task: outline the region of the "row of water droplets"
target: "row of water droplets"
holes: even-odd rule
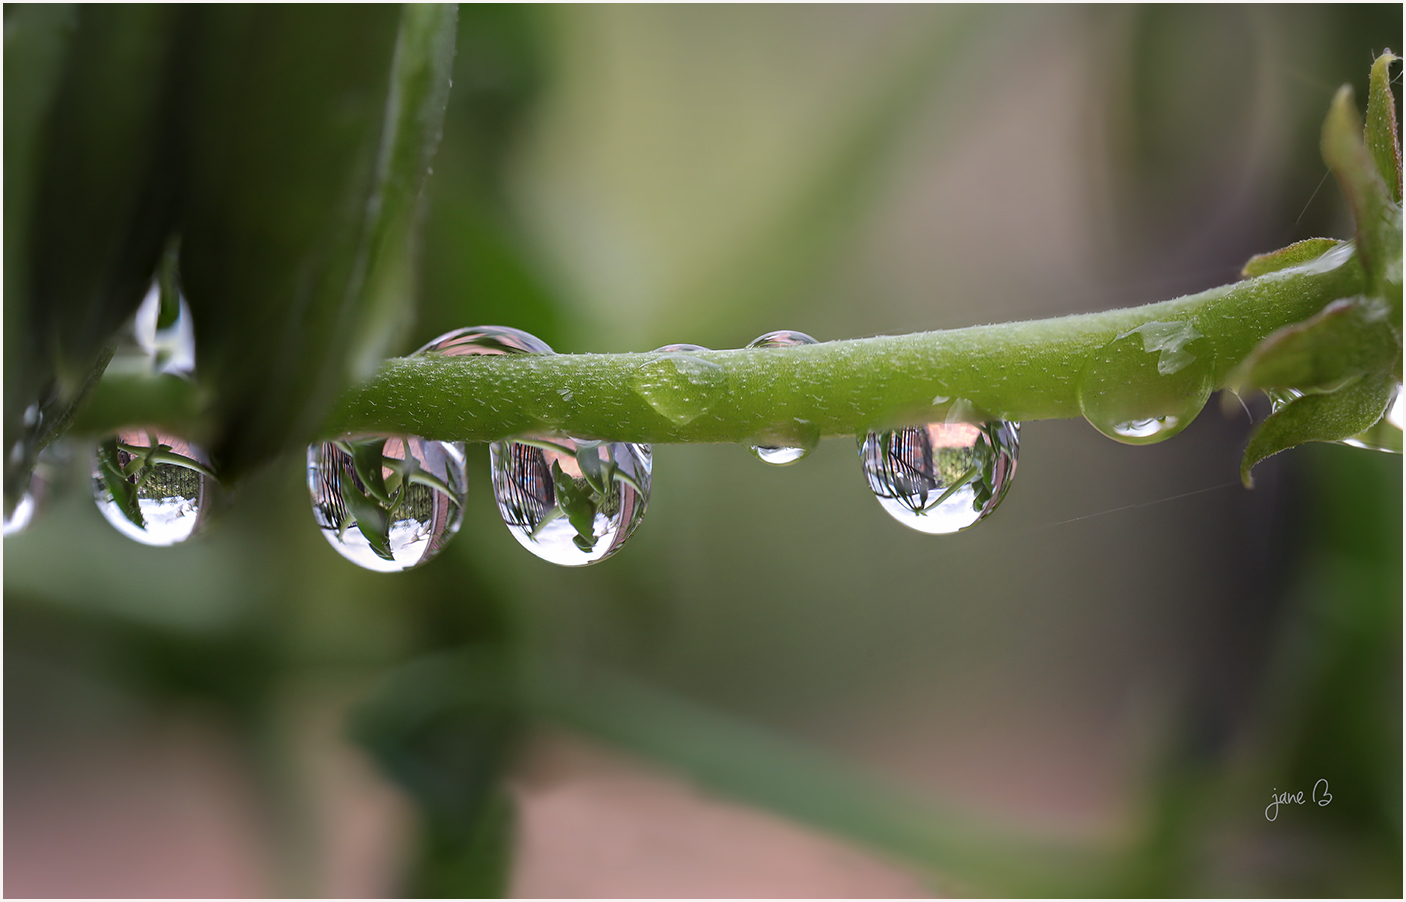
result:
[[[306,460],[314,520],[331,546],[357,565],[384,573],[409,569],[431,560],[461,527],[468,482],[463,444],[403,436],[351,436],[310,446]],[[562,566],[584,566],[617,553],[641,522],[650,494],[653,449],[647,444],[595,441],[542,432],[489,444],[491,483],[498,508],[512,536],[533,554]],[[867,434],[857,439],[864,478],[884,510],[905,526],[934,535],[967,529],[993,513],[1010,487],[1018,459],[1020,425],[1009,421],[971,423],[970,404],[938,395],[933,404],[951,402],[947,420]],[[1185,428],[1204,406],[1214,386],[1211,364],[1187,347],[1202,337],[1191,322],[1150,322],[1120,334],[1091,355],[1078,379],[1078,399],[1086,419],[1101,432],[1123,443],[1144,444],[1165,440]],[[97,508],[121,533],[147,545],[173,545],[194,536],[203,524],[216,483],[205,451],[181,438],[152,430],[125,430],[98,446],[91,476]],[[633,386],[657,411],[681,425],[707,412],[711,392],[727,380],[723,368],[696,355],[701,345],[673,344],[659,348],[637,373]],[[141,353],[126,358],[158,371],[188,378],[194,366],[192,322],[183,297],[173,320],[155,283],[135,318],[133,337]],[[544,341],[507,326],[456,329],[426,344],[415,355],[444,357],[555,353]],[[799,420],[784,444],[753,444],[749,450],[763,462],[780,466],[800,461],[818,445],[819,429]],[[6,535],[26,527],[47,491],[40,468],[20,504],[5,521]],[[747,348],[787,348],[817,343],[807,334],[783,329],[757,337]],[[1399,387],[1382,423],[1400,431],[1403,396]],[[1154,386],[1133,408],[1123,399],[1127,383]],[[1275,410],[1299,393],[1269,392]],[[1349,438],[1343,443],[1383,449],[1385,445]]]

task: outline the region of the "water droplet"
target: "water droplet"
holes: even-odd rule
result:
[[[364,568],[380,572],[396,572],[410,569],[431,560],[460,529],[467,490],[466,460],[460,444],[409,437],[352,437],[311,445],[308,450],[308,482],[315,519],[327,541],[344,557]]]
[[[494,496],[506,524],[516,540],[539,558],[563,566],[581,566],[596,563],[618,551],[641,521],[649,498],[652,466],[652,448],[648,445],[577,440],[565,437],[532,436],[489,445]]]
[[[653,447],[647,444],[606,443],[561,437],[529,436],[490,444],[491,476],[496,503],[511,533],[525,547],[543,559],[566,566],[583,566],[604,559],[619,549],[643,517],[649,491]],[[484,326],[453,330],[428,343],[416,353],[449,356],[555,353],[548,345],[531,334],[510,327]],[[568,403],[574,395],[568,387],[557,392]]]
[[[900,523],[927,534],[947,534],[967,529],[991,514],[1004,498],[1015,473],[1019,446],[1019,423],[1000,421],[981,425],[962,423],[933,423],[886,432],[871,432],[857,443],[866,481],[884,509]]]
[[[686,343],[677,343],[675,344],[669,344],[656,349],[653,353],[690,353],[710,350],[707,348],[699,345]]]
[[[551,347],[535,336],[521,330],[500,326],[480,326],[455,329],[434,339],[415,352],[415,355],[461,356],[530,353],[547,354],[554,353]]]
[[[195,364],[195,342],[193,328],[193,318],[185,298],[178,291],[174,299],[169,298],[164,310],[160,281],[154,280],[134,317],[134,335],[137,343],[150,357],[157,372],[187,375],[193,372]]]
[[[819,444],[819,429],[804,420],[796,420],[798,443],[791,445],[750,445],[750,449],[756,457],[766,463],[774,465],[786,465],[804,458]],[[792,330],[778,330],[761,335],[748,344],[746,348],[783,348],[818,343],[816,339],[805,333]]]
[[[1103,434],[1125,443],[1139,445],[1163,441],[1184,429],[1201,411],[1214,388],[1212,360],[1208,349],[1189,347],[1203,337],[1190,322],[1152,322],[1119,335],[1092,355],[1080,377],[1077,396],[1085,419]]]
[[[213,489],[213,480],[207,455],[197,446],[177,437],[148,430],[126,430],[99,445],[92,474],[94,496],[98,509],[119,532],[141,543],[154,546],[169,546],[188,540],[202,524]]]
[[[634,388],[656,411],[678,425],[684,425],[707,412],[713,402],[713,393],[725,387],[727,379],[726,370],[721,366],[688,353],[668,352],[648,360],[637,369],[634,379]]]
[[[746,348],[784,348],[819,343],[816,339],[805,333],[793,330],[777,330],[760,336],[747,344]]]
[[[9,536],[22,532],[32,523],[40,508],[44,503],[48,490],[48,481],[37,472],[31,474],[30,482],[11,513],[3,519],[3,536]]]

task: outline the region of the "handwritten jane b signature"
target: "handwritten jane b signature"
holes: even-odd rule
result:
[[[1294,793],[1278,793],[1277,788],[1272,794],[1272,800],[1265,810],[1265,816],[1268,821],[1276,821],[1279,806],[1291,804],[1301,805],[1311,802],[1320,806],[1327,806],[1332,800],[1332,796],[1328,791],[1328,781],[1320,778],[1315,784],[1309,797],[1305,799],[1305,794],[1301,791]]]

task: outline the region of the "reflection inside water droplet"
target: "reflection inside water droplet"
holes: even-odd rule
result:
[[[763,462],[774,465],[786,465],[804,458],[818,445],[819,437],[817,429],[812,436],[807,428],[812,424],[797,420],[799,441],[792,445],[781,445],[761,444],[749,446],[753,454]],[[818,343],[816,339],[805,333],[792,330],[779,330],[764,334],[746,345],[747,348],[784,348]]]
[[[1152,322],[1121,334],[1092,354],[1079,378],[1078,399],[1085,419],[1107,437],[1129,444],[1150,444],[1169,438],[1184,429],[1201,412],[1214,386],[1211,355],[1202,336],[1190,322]]]
[[[884,509],[900,523],[927,534],[946,534],[964,530],[993,513],[1008,490],[1016,468],[1019,445],[1019,424],[1005,421],[978,425],[963,423],[934,423],[886,432],[871,432],[857,443],[866,481]]]
[[[553,353],[552,348],[539,338],[521,330],[500,326],[479,326],[455,329],[432,340],[415,352],[415,355],[460,356],[516,354],[521,353]]]
[[[533,436],[489,445],[494,496],[504,520],[515,539],[538,557],[561,566],[581,566],[595,563],[617,552],[642,520],[649,497],[652,466],[652,448],[648,445],[577,440],[565,437]]]
[[[195,364],[195,342],[193,330],[193,318],[185,298],[177,290],[173,296],[163,297],[159,280],[154,280],[135,315],[134,334],[137,343],[151,358],[154,368],[161,373],[188,374],[193,372]]]
[[[169,546],[189,539],[202,524],[213,486],[208,459],[203,450],[177,437],[148,430],[126,430],[99,445],[92,474],[95,501],[101,513],[119,532],[141,543],[156,546]]]
[[[411,436],[350,438],[311,445],[308,450],[308,482],[315,521],[331,546],[353,563],[381,573],[411,569],[432,559],[460,529],[467,490],[466,463],[462,447],[455,443],[426,440]]]

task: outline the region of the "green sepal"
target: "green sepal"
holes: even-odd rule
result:
[[[1255,255],[1246,262],[1241,272],[1242,278],[1252,278],[1308,262],[1318,257],[1343,243],[1335,239],[1323,238],[1309,238],[1294,243],[1276,251]]]
[[[1387,51],[1377,58],[1371,69],[1365,138],[1378,172],[1385,181],[1394,201],[1400,203],[1402,199],[1402,161],[1395,110],[1395,100],[1390,85],[1389,66],[1400,58]]]
[[[1339,299],[1305,321],[1281,328],[1263,340],[1246,359],[1230,382],[1241,395],[1253,389],[1276,388],[1293,388],[1301,390],[1331,390],[1360,375],[1388,372],[1399,362],[1401,354],[1400,339],[1388,322],[1388,311],[1384,302],[1359,297]]]
[[[1305,395],[1289,402],[1261,422],[1252,435],[1242,458],[1241,479],[1247,488],[1252,486],[1251,470],[1258,463],[1268,457],[1301,444],[1314,441],[1331,442],[1350,438],[1368,429],[1381,419],[1397,383],[1393,375],[1379,374],[1364,377],[1332,393]]]
[[[1365,271],[1367,294],[1386,297],[1391,304],[1397,329],[1401,327],[1401,311],[1402,213],[1400,204],[1392,199],[1391,194],[1363,140],[1363,128],[1354,103],[1351,85],[1344,85],[1334,97],[1322,129],[1321,148],[1323,157],[1347,197],[1353,214],[1356,234],[1356,250]]]

